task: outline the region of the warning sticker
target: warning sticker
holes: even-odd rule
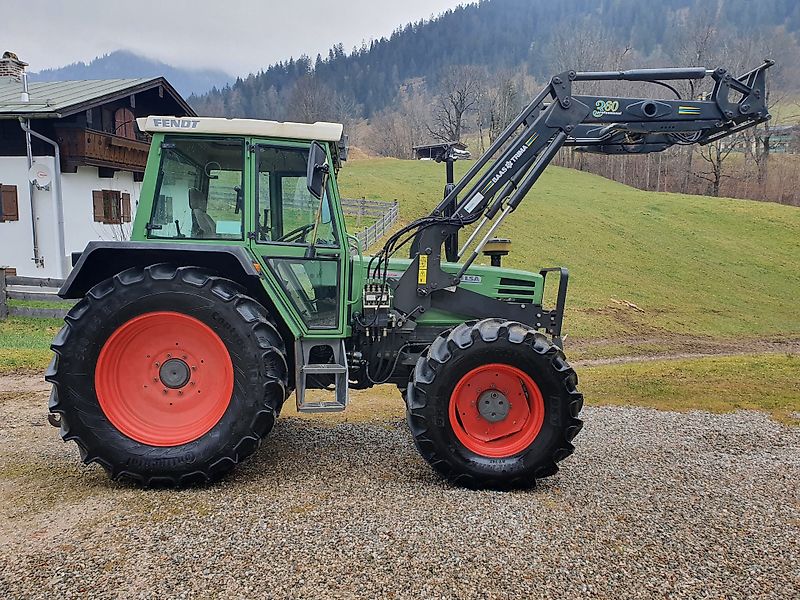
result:
[[[425,285],[427,282],[428,256],[428,255],[422,253],[419,257],[418,280],[418,285]]]
[[[484,197],[481,193],[477,192],[469,201],[464,208],[465,212],[471,213],[474,209],[484,198]]]

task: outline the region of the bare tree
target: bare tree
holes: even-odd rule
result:
[[[320,82],[310,73],[298,79],[293,88],[287,110],[288,118],[301,122],[313,122],[329,118],[331,102],[333,94],[329,88]]]
[[[483,76],[481,69],[469,66],[454,66],[447,69],[440,83],[440,93],[435,102],[432,115],[433,123],[428,128],[429,134],[441,141],[460,141],[462,135],[467,113],[475,109],[477,105]]]
[[[717,11],[709,5],[688,22],[680,20],[673,23],[675,42],[673,46],[672,58],[676,64],[691,66],[708,66],[708,61],[712,59],[713,49],[718,48],[720,42],[717,21]],[[685,159],[682,171],[682,178],[680,188],[681,193],[688,193],[693,166],[694,146],[690,145],[685,150]],[[685,99],[696,99],[701,93],[699,80],[690,79],[673,82],[675,86]]]
[[[353,144],[357,142],[356,134],[357,132],[357,125],[362,116],[362,106],[358,104],[352,94],[336,92],[330,100],[330,117],[335,121],[343,124],[345,133],[350,137],[350,143]]]
[[[627,66],[632,54],[632,47],[628,45],[620,45],[613,42],[615,36],[610,32],[598,27],[596,23],[588,19],[565,31],[560,31],[554,34],[550,50],[550,61],[559,72],[570,70],[582,71],[595,70],[622,69]],[[605,82],[581,82],[575,93],[600,94],[607,85]],[[615,82],[615,91],[620,91],[620,82]]]
[[[286,92],[282,93],[278,92],[275,86],[270,86],[263,94],[260,102],[256,107],[257,112],[255,116],[258,118],[268,119],[281,121],[285,119],[286,108],[289,103]]]
[[[425,92],[422,80],[412,80],[401,87],[397,104],[394,109],[387,109],[371,118],[364,137],[366,142],[370,149],[380,155],[401,158],[412,158],[413,153],[412,147],[423,142],[427,131],[427,124],[430,119],[430,98]]]
[[[728,156],[734,151],[739,136],[726,139],[724,142],[720,140],[713,142],[701,147],[699,154],[709,165],[711,170],[710,174],[698,173],[695,176],[710,183],[710,195],[719,196],[722,178],[727,176],[723,172],[723,165]]]
[[[522,103],[520,90],[521,85],[516,74],[510,71],[501,71],[491,77],[487,74],[486,78],[479,87],[478,100],[476,104],[478,130],[481,135],[481,144],[483,140],[484,129],[488,135],[490,144],[495,141],[500,134],[519,112],[522,108]]]
[[[779,105],[789,105],[792,93],[787,90],[793,89],[800,75],[798,64],[800,60],[800,49],[793,35],[788,35],[783,29],[765,32],[753,39],[751,44],[752,50],[747,57],[753,61],[763,57],[778,56],[782,58],[770,70],[767,80],[766,100],[768,110],[772,111]],[[776,129],[785,124],[795,122],[800,114],[790,114],[797,111],[788,110],[785,114],[775,115],[773,119],[743,132],[745,151],[756,167],[757,195],[762,199],[766,198],[772,142]]]
[[[775,131],[775,126],[768,121],[760,125],[744,131],[742,135],[744,148],[747,156],[755,167],[756,171],[756,184],[758,197],[762,199],[766,197],[766,187],[769,174],[769,161],[771,153],[772,138]]]

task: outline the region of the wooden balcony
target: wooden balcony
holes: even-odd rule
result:
[[[78,166],[94,166],[105,170],[122,170],[140,174],[144,172],[149,150],[149,143],[139,141],[99,131],[88,129],[56,127],[56,138],[60,147],[63,172],[75,172]]]

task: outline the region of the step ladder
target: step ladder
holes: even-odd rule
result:
[[[349,398],[349,376],[344,339],[306,339],[295,342],[296,404],[298,412],[318,413],[323,412],[340,412],[346,408]],[[307,389],[307,377],[317,375],[333,375],[335,383],[334,399],[321,401],[306,401],[305,397]],[[310,356],[312,349],[319,346],[330,348],[333,359],[333,363],[312,363]]]

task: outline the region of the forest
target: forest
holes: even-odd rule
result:
[[[462,140],[474,154],[480,153],[553,74],[569,69],[590,70],[661,66],[723,66],[736,73],[748,70],[768,56],[778,62],[770,72],[769,102],[773,120],[725,141],[701,147],[673,148],[659,155],[632,157],[590,156],[562,150],[558,163],[594,172],[643,189],[753,198],[800,205],[800,178],[797,174],[800,113],[800,4],[794,0],[670,0],[654,3],[633,0],[486,0],[452,9],[433,19],[406,24],[387,38],[374,39],[348,51],[339,43],[324,56],[291,58],[190,100],[199,114],[303,121],[332,120],[344,123],[352,144],[370,155],[410,158],[413,145],[434,140]],[[576,93],[605,93],[619,96],[668,97],[664,89],[634,85],[596,86],[576,88]],[[690,85],[678,90],[685,98],[701,96],[709,87]]]

